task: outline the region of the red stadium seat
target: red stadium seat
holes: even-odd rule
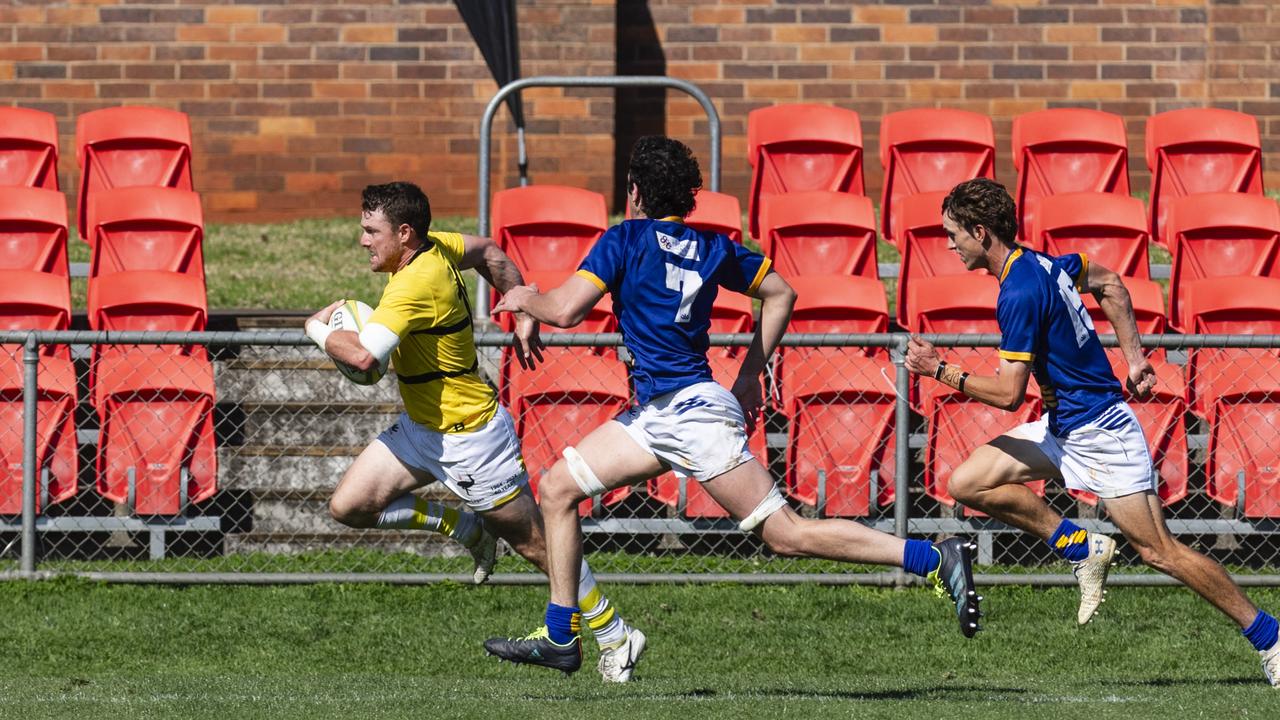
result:
[[[513,372],[510,386],[511,409],[521,441],[525,462],[535,496],[540,479],[559,459],[564,448],[573,445],[597,427],[615,416],[627,406],[629,394],[625,366],[615,358],[584,353],[569,354],[560,348],[548,348],[547,361],[544,367],[533,372]],[[630,487],[622,487],[606,493],[602,499],[605,505],[617,503],[629,494]],[[582,515],[590,514],[592,500],[585,500],[579,508]]]
[[[69,330],[71,319],[71,304],[68,280],[66,276],[28,270],[0,270],[0,330]],[[41,345],[41,356],[55,356],[70,361],[70,346],[64,345]]]
[[[88,321],[92,329],[103,331],[201,331],[206,328],[208,311],[203,277],[160,271],[131,271],[93,278],[88,287]],[[103,399],[97,386],[97,368],[104,358],[123,353],[135,354],[144,353],[206,357],[204,346],[161,345],[130,349],[123,346],[101,345],[94,347],[94,355],[91,360],[90,385],[94,387],[95,402],[100,408]]]
[[[742,215],[739,201],[735,196],[703,189],[697,192],[695,197],[696,207],[684,220],[687,225],[698,230],[709,231],[726,235],[735,243],[742,244]]]
[[[892,434],[888,428],[893,416],[893,368],[883,350],[869,349],[865,351],[833,347],[788,347],[779,353],[781,410],[790,418],[786,479],[787,493],[831,516],[866,516],[878,505],[892,501],[894,463]],[[789,333],[882,333],[888,330],[888,312],[882,284],[874,279],[845,275],[804,276],[788,329]]]
[[[761,200],[760,223],[760,240],[762,252],[774,261],[774,269],[787,278],[809,275],[854,275],[877,279],[876,226],[872,201],[866,197],[826,191],[809,191],[767,196]]]
[[[790,104],[757,109],[748,114],[748,160],[753,169],[749,202],[749,232],[759,239],[761,203],[765,197],[787,193],[818,190],[856,195],[865,195],[863,172],[863,141],[859,117],[856,112],[831,106],[810,104]]]
[[[172,516],[182,514],[187,506],[209,498],[218,490],[213,415],[215,391],[212,364],[203,356],[175,356],[135,350],[106,356],[99,364],[95,393],[101,428],[97,459],[97,489],[105,498],[127,505],[133,514],[141,516]]]
[[[37,511],[75,495],[78,460],[73,414],[77,401],[76,375],[67,345],[42,345],[37,372],[37,466],[40,470]],[[68,281],[65,276],[22,270],[0,270],[0,330],[67,330],[71,315]],[[0,516],[21,513],[23,430],[24,349],[19,345],[0,346]]]
[[[947,505],[956,503],[946,489],[950,474],[976,447],[1017,426],[1036,419],[1040,412],[1040,393],[1034,383],[1029,383],[1023,408],[1013,413],[983,404],[935,381],[921,380],[918,385],[919,407],[929,424],[924,479],[926,494]],[[995,312],[998,284],[993,276],[971,275],[920,279],[908,289],[913,317],[908,329],[917,333],[998,334],[999,330]],[[1000,363],[996,348],[941,348],[940,355],[945,360],[977,374],[995,375]],[[1044,493],[1044,482],[1028,484],[1038,495]]]
[[[785,485],[788,495],[817,510],[820,516],[863,517],[894,501],[896,464],[894,425],[895,401],[893,365],[885,357],[870,358],[846,352],[838,361],[826,355],[797,355],[791,347],[783,365],[782,396],[789,423]]]
[[[135,270],[154,270],[181,273],[204,278],[203,248],[203,218],[199,194],[195,192],[173,188],[142,187],[101,190],[95,197],[93,219],[95,226],[85,235],[92,249],[90,277]]]
[[[1216,193],[1177,198],[1169,209],[1165,237],[1172,254],[1172,269],[1170,283],[1170,317],[1186,329],[1186,318],[1180,307],[1187,284],[1203,278],[1237,276],[1280,277],[1280,208],[1274,200],[1263,196],[1237,193]]]
[[[1190,282],[1184,289],[1185,295],[1183,311],[1186,321],[1185,332],[1193,334],[1280,335],[1280,279],[1259,277],[1219,277]],[[1208,368],[1226,366],[1233,362],[1243,366],[1256,364],[1262,356],[1277,356],[1275,349],[1255,349],[1203,348],[1189,351],[1186,370],[1191,410],[1206,418],[1211,408],[1203,396],[1206,383],[1213,378]]]
[[[896,294],[896,318],[899,325],[907,328],[912,321],[908,289],[913,282],[920,278],[970,274],[989,275],[985,270],[969,272],[955,251],[948,249],[949,239],[943,228],[941,205],[948,192],[931,192],[908,196],[902,200],[900,210],[901,231],[898,245],[901,257]]]
[[[900,243],[899,215],[902,199],[913,194],[928,192],[948,192],[959,182],[979,177],[994,178],[994,130],[989,118],[972,112],[946,109],[913,109],[888,114],[882,119],[880,139],[880,160],[885,172],[880,210],[882,223],[881,235],[896,244]]]
[[[1236,507],[1246,518],[1280,518],[1280,445],[1276,441],[1274,429],[1280,424],[1280,359],[1271,354],[1256,354],[1247,360],[1229,359],[1207,363],[1204,369],[1205,380],[1201,383],[1204,406],[1208,409],[1209,431],[1208,458],[1206,466],[1207,494],[1218,502]]]
[[[77,402],[76,373],[70,360],[55,356],[40,357],[37,373],[37,404],[36,453],[37,481],[36,512],[41,513],[48,507],[74,496],[77,491],[78,456],[74,420],[74,410]],[[9,345],[0,348],[0,515],[13,516],[22,513],[24,400],[24,365],[21,361],[21,350]]]
[[[1138,199],[1118,194],[1086,192],[1055,195],[1042,198],[1035,228],[1028,228],[1027,243],[1032,248],[1057,256],[1073,253],[1085,253],[1090,263],[1097,263],[1124,276],[1148,279],[1150,275],[1148,256],[1149,236],[1143,203]]]
[[[0,270],[26,270],[68,276],[67,246],[68,223],[65,197],[59,192],[42,188],[0,187]]]
[[[1250,115],[1224,109],[1190,108],[1161,113],[1147,118],[1145,144],[1147,168],[1152,172],[1150,211],[1152,236],[1157,242],[1164,243],[1167,236],[1164,228],[1172,201],[1183,196],[1202,193],[1244,193],[1260,195],[1264,192],[1260,135],[1256,119]]]
[[[605,198],[598,193],[577,188],[549,185],[535,185],[499,191],[493,195],[491,234],[495,241],[515,262],[522,271],[575,271],[593,244],[609,226]]]
[[[0,186],[14,186],[58,190],[57,164],[58,156],[58,130],[55,116],[47,112],[17,107],[0,107]]]
[[[92,209],[91,201],[101,190],[132,186],[171,187],[192,191],[190,123],[185,113],[159,108],[125,106],[88,112],[78,117],[75,142],[81,178],[78,200],[77,225],[81,237],[87,238],[92,219],[87,216]]]
[[[1124,122],[1120,116],[1089,109],[1059,108],[1026,113],[1015,118],[1012,127],[1012,150],[1018,181],[1015,198],[1019,214],[1019,238],[1024,241],[1031,235],[1042,199],[1053,195],[1082,192],[1129,195],[1127,140]]]

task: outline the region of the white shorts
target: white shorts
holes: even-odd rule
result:
[[[1015,428],[1005,434],[1011,437],[1033,442],[1059,470],[1067,488],[1088,491],[1102,498],[1114,498],[1147,491],[1155,492],[1157,477],[1141,425],[1127,403],[1120,402],[1108,409],[1092,422],[1069,432],[1066,437],[1055,437],[1048,431],[1048,417]]]
[[[444,433],[423,427],[415,422],[405,413],[377,438],[404,464],[427,473],[441,482],[475,511],[492,510],[517,497],[528,484],[528,477],[512,418],[504,407],[499,406],[497,413],[486,425],[472,432]]]
[[[705,482],[754,459],[748,448],[744,416],[736,398],[727,390],[715,382],[702,382],[656,397],[646,404],[633,406],[614,418],[639,445],[678,472]]]

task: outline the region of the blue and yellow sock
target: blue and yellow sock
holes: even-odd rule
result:
[[[559,645],[568,644],[578,636],[581,628],[581,616],[578,607],[567,607],[549,603],[546,610],[545,622],[551,641]]]
[[[1088,554],[1087,532],[1064,517],[1062,522],[1047,541],[1051,548],[1063,559],[1073,562],[1078,562],[1087,558]]]
[[[1274,617],[1264,611],[1260,610],[1249,627],[1242,630],[1242,634],[1248,639],[1256,650],[1263,652],[1272,648],[1277,642],[1277,634],[1280,630],[1280,622]]]
[[[379,515],[375,524],[379,529],[410,529],[434,531],[452,538],[469,547],[479,539],[482,527],[479,517],[474,513],[461,511],[438,502],[426,500],[406,493],[392,501]]]
[[[903,568],[908,572],[924,577],[939,567],[941,557],[931,541],[925,540],[917,540],[907,539],[905,545],[903,557]]]
[[[592,572],[584,559],[581,564],[578,596],[582,617],[602,648],[611,648],[620,646],[626,639],[626,628],[621,617],[598,587]]]

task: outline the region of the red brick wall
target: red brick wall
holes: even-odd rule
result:
[[[878,124],[883,114],[910,107],[948,106],[990,114],[997,128],[1000,178],[1013,182],[1007,135],[1014,115],[1046,107],[1085,106],[1117,113],[1128,119],[1135,188],[1146,188],[1147,176],[1141,156],[1143,120],[1151,113],[1184,106],[1216,105],[1252,113],[1262,123],[1270,188],[1280,188],[1280,4],[1270,0],[1011,0],[842,2],[657,0],[617,3],[602,0],[541,0],[519,3],[523,75],[661,72],[695,81],[713,97],[724,123],[724,187],[742,197],[746,190],[745,117],[752,108],[783,102],[824,102],[852,108],[861,113],[867,146],[868,193],[879,193]],[[76,175],[71,139],[77,114],[117,104],[151,104],[182,109],[192,117],[197,179],[210,218],[256,220],[350,213],[362,185],[397,177],[415,179],[428,190],[438,214],[474,212],[479,117],[496,87],[451,1],[220,2],[87,0],[0,6],[0,101],[47,110],[57,115],[63,135],[60,169],[64,189],[73,194]],[[615,128],[623,140],[664,127],[706,156],[705,122],[697,105],[676,93],[663,97],[598,90],[526,92],[533,181],[579,184],[614,196]],[[514,151],[506,114],[500,112],[497,131],[495,187],[514,184]]]

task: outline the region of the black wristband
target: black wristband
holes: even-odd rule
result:
[[[969,372],[963,372],[958,382],[958,386],[957,388],[959,392],[964,393],[965,384],[967,379],[969,376]]]
[[[933,376],[935,380],[941,380],[943,371],[947,366],[946,361],[940,360]]]

